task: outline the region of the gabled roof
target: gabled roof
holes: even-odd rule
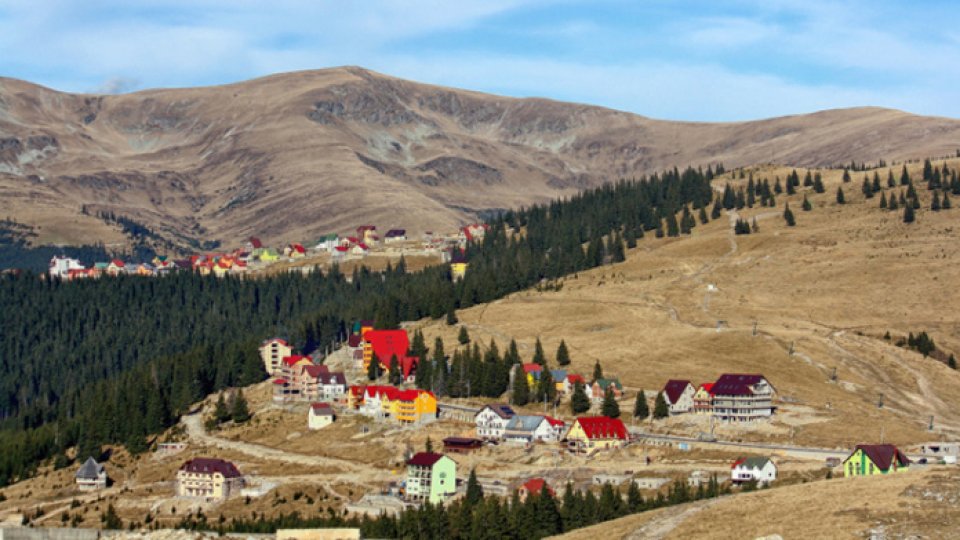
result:
[[[374,352],[383,365],[389,367],[391,358],[395,355],[398,359],[407,356],[409,345],[409,339],[406,330],[369,330],[364,335],[364,339],[371,344]]]
[[[261,347],[263,347],[269,345],[273,343],[277,343],[282,345],[285,346],[289,346],[289,345],[286,340],[285,340],[281,338],[272,338],[267,340],[266,340],[261,343]]]
[[[605,392],[608,386],[613,385],[617,390],[622,391],[623,387],[619,380],[616,378],[603,378],[595,380],[594,382],[599,385],[601,389]]]
[[[570,382],[570,384],[574,384],[578,382],[585,385],[585,380],[583,376],[579,374],[567,374],[566,380]]]
[[[409,390],[398,391],[397,399],[401,401],[414,401],[418,399],[423,395],[427,395],[435,397],[433,393],[425,390],[415,389],[409,389]]]
[[[303,245],[298,243],[294,243],[293,245],[292,243],[291,249],[295,252],[301,253],[305,253],[306,251]]]
[[[351,334],[348,338],[348,346],[355,348],[360,346],[362,342],[362,337],[358,334]]]
[[[910,461],[897,447],[891,444],[867,445],[860,444],[856,446],[853,453],[860,450],[878,467],[882,470],[888,470],[891,466],[895,458],[899,467],[909,465]]]
[[[236,478],[242,476],[234,464],[228,461],[217,458],[210,458],[198,457],[189,460],[182,465],[179,470],[192,473],[209,474],[218,472],[226,478]]]
[[[543,367],[539,364],[535,363],[526,363],[521,365],[525,373],[538,372],[542,371]]]
[[[312,413],[316,416],[333,416],[333,411],[331,406],[327,403],[311,403],[311,409]]]
[[[734,462],[731,468],[735,469],[739,467],[752,470],[760,470],[764,468],[768,462],[771,462],[770,458],[758,456],[751,456],[753,457],[740,458]]]
[[[549,424],[553,427],[560,427],[565,426],[565,422],[561,420],[548,416],[545,415],[544,417]]]
[[[465,255],[462,251],[454,250],[451,254],[451,264],[458,264],[467,263],[469,262]]]
[[[405,464],[415,466],[431,467],[444,457],[442,454],[430,452],[419,452],[410,458]]]
[[[545,420],[544,416],[540,415],[517,415],[512,417],[506,425],[504,429],[511,431],[517,431],[532,432],[536,430]]]
[[[702,383],[698,389],[701,388],[708,393],[708,394],[713,395],[713,388],[715,384],[716,383]]]
[[[387,238],[393,238],[405,236],[406,232],[405,229],[390,229],[385,236]]]
[[[669,404],[675,404],[679,399],[688,386],[693,386],[689,380],[669,380],[664,387],[664,394]]]
[[[723,374],[716,382],[713,387],[713,395],[753,395],[752,386],[766,379],[760,374]]]
[[[290,355],[292,356],[287,356],[282,359],[283,364],[287,365],[292,367],[298,363],[305,360],[312,363],[312,361],[309,356],[295,355]]]
[[[488,404],[476,414],[480,414],[484,410],[488,408],[496,414],[503,419],[510,419],[516,415],[515,411],[507,404],[497,403],[499,404]]]
[[[258,237],[252,236],[248,239],[251,245],[254,249],[258,249],[263,247],[261,240]]]
[[[329,369],[323,365],[311,365],[303,366],[303,372],[313,379],[320,379],[326,376],[330,375]]]
[[[75,476],[77,479],[90,480],[97,480],[100,474],[104,471],[104,467],[91,457],[90,456],[78,470]]]
[[[346,386],[346,381],[345,374],[342,372],[326,372],[319,377],[319,383],[323,385],[333,385]]]
[[[615,438],[624,440],[628,438],[626,427],[620,419],[611,418],[603,416],[596,416],[592,417],[580,417],[575,420],[579,423],[588,439],[603,438]]]
[[[540,494],[544,486],[546,486],[547,490],[551,495],[555,495],[554,490],[548,485],[544,479],[539,477],[537,478],[532,478],[523,484],[521,487],[531,494]]]

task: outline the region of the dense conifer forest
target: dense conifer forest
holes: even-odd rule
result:
[[[677,213],[690,229],[693,213],[711,204],[713,169],[705,171],[691,169],[609,184],[562,200],[507,212],[489,220],[490,230],[481,244],[470,244],[465,252],[471,266],[464,279],[453,283],[445,265],[408,273],[403,262],[380,273],[361,268],[348,279],[335,268],[326,274],[286,275],[257,279],[213,278],[184,273],[161,278],[124,277],[63,283],[30,273],[0,276],[0,481],[0,486],[31,475],[45,459],[66,465],[66,449],[76,445],[80,456],[97,455],[102,445],[121,443],[134,453],[148,449],[151,436],[174,424],[191,404],[223,388],[254,383],[265,378],[255,351],[260,340],[276,335],[287,337],[306,353],[326,349],[343,340],[350,320],[375,318],[378,327],[393,328],[402,321],[453,316],[453,310],[485,302],[568,274],[624,259],[624,247],[653,229],[679,235]],[[502,374],[483,385],[490,392],[506,388]],[[451,383],[450,392],[460,396],[464,388]]]

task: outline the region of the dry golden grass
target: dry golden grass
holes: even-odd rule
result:
[[[514,337],[527,361],[532,354],[534,340],[539,336],[551,357],[562,337],[571,349],[574,371],[589,375],[596,359],[602,363],[605,373],[618,375],[629,388],[657,392],[669,378],[687,378],[696,383],[713,380],[723,372],[759,372],[765,374],[778,390],[781,410],[769,427],[747,430],[719,427],[717,434],[734,438],[791,441],[800,444],[844,447],[881,438],[901,445],[954,436],[960,428],[960,374],[937,361],[897,347],[880,337],[889,330],[894,337],[925,330],[948,352],[960,352],[960,335],[954,313],[960,302],[960,289],[949,286],[958,276],[955,231],[958,209],[936,213],[928,210],[930,193],[917,181],[923,207],[913,225],[903,224],[899,214],[877,209],[879,196],[866,202],[860,191],[861,173],[854,173],[853,183],[841,184],[841,171],[824,171],[826,193],[818,195],[807,189],[791,197],[779,196],[777,208],[753,208],[740,213],[749,219],[759,217],[760,234],[732,237],[727,216],[696,228],[690,238],[656,239],[649,235],[629,254],[627,261],[565,278],[561,292],[526,291],[457,313],[474,338],[485,345],[493,337],[502,349]],[[430,344],[437,334],[448,344],[455,343],[457,328],[430,321],[423,325]],[[667,429],[691,432],[708,427],[688,417],[668,421]],[[799,225],[788,229],[781,216],[786,201],[794,211]],[[788,170],[767,168],[756,177],[785,177]],[[799,203],[807,192],[816,209],[803,213]],[[834,192],[842,184],[848,204],[836,205]],[[912,178],[920,179],[919,164],[911,167]],[[927,431],[930,415],[934,416],[935,432]],[[876,407],[882,393],[884,408]],[[835,368],[838,381],[830,381]]]

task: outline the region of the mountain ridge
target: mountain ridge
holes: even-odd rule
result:
[[[945,155],[960,147],[960,120],[913,115],[892,109],[863,107],[732,123],[682,122],[655,119],[613,109],[541,98],[513,98],[408,81],[352,66],[269,75],[247,81],[207,87],[144,90],[118,95],[65,93],[16,79],[0,78],[0,193],[8,202],[9,217],[40,228],[40,241],[68,243],[125,241],[121,233],[97,215],[110,212],[137,220],[180,249],[215,239],[230,244],[254,234],[272,242],[300,240],[331,231],[343,232],[366,222],[416,231],[449,229],[485,211],[542,202],[623,177],[636,177],[668,168],[722,163],[729,168],[767,162],[810,167]]]

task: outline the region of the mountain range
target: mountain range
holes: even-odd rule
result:
[[[960,146],[960,120],[919,116],[888,109],[865,107],[737,123],[701,123],[658,120],[606,108],[534,98],[510,98],[407,81],[354,67],[280,74],[223,86],[149,90],[119,95],[68,94],[14,79],[0,78],[0,197],[4,201],[1,216],[35,228],[38,243],[125,242],[117,217],[141,226],[155,239],[186,250],[215,240],[231,246],[253,234],[269,242],[307,240],[327,232],[344,232],[366,223],[411,231],[448,230],[495,210],[546,201],[621,178],[630,178],[674,167],[742,166],[766,163],[819,167],[953,155]]]

